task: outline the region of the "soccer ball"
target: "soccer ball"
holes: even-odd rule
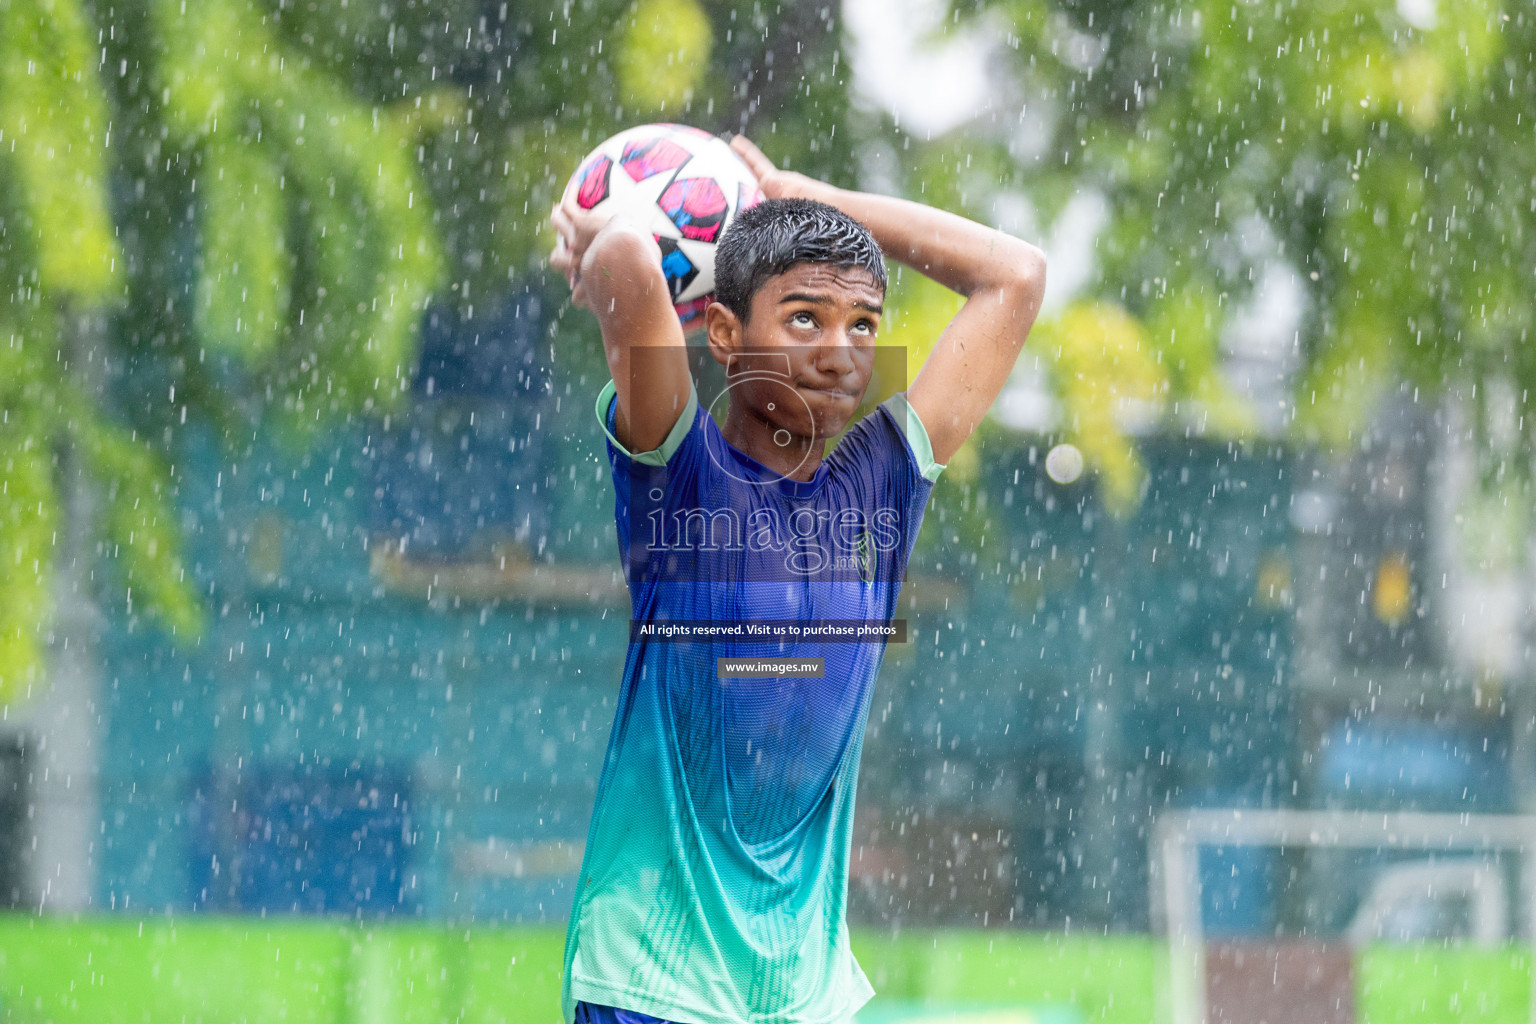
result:
[[[713,299],[715,245],[738,212],[764,199],[753,174],[726,142],[696,128],[662,122],[628,129],[606,140],[582,161],[569,185],[582,209],[628,213],[649,227],[661,249],[663,270],[675,308],[686,331],[701,326],[704,311]]]

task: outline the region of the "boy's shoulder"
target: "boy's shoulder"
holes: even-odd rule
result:
[[[904,392],[897,392],[878,404],[847,431],[827,459],[829,466],[845,465],[854,470],[861,464],[886,461],[904,454],[916,474],[932,484],[946,467],[935,460],[928,431]],[[719,463],[729,447],[709,411],[700,404],[696,386],[691,380],[687,402],[661,445],[651,451],[636,453],[626,448],[615,435],[616,387],[610,379],[597,395],[595,413],[614,458],[636,467],[678,469],[678,452],[693,445],[710,450],[711,458],[686,460],[707,472],[709,464]],[[723,467],[725,477],[735,476]]]
[[[934,460],[932,447],[926,427],[908,401],[905,392],[897,392],[883,401],[850,429],[834,454],[851,438],[878,438],[907,457],[918,475],[932,484],[946,467]]]

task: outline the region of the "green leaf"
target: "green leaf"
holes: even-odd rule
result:
[[[204,152],[201,186],[201,252],[195,324],[207,346],[257,362],[270,358],[284,334],[289,308],[292,258],[288,249],[287,212],[280,168],[262,148],[224,137],[223,132],[211,138]]]
[[[76,0],[8,0],[0,6],[0,152],[10,164],[17,191],[7,199],[21,212],[21,234],[35,256],[39,286],[96,300],[110,296],[116,284],[119,252],[109,213],[106,155],[109,126],[107,106],[97,74],[89,25]]]
[[[49,587],[54,569],[54,555],[60,512],[51,466],[51,452],[46,427],[36,415],[24,415],[12,407],[5,423],[0,424],[0,707],[27,696],[39,677],[45,646],[41,638],[52,611]]]

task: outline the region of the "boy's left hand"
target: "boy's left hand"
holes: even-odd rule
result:
[[[760,188],[766,197],[772,199],[796,197],[814,198],[813,193],[822,185],[817,180],[795,172],[779,170],[759,148],[744,136],[736,135],[730,143],[732,149],[747,165],[757,179]]]

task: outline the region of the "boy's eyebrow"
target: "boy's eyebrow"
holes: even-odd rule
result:
[[[779,300],[779,304],[785,304],[795,302],[805,302],[818,305],[832,305],[834,301],[830,296],[796,292],[785,295]],[[879,315],[883,313],[883,305],[856,301],[852,304],[856,308]]]

